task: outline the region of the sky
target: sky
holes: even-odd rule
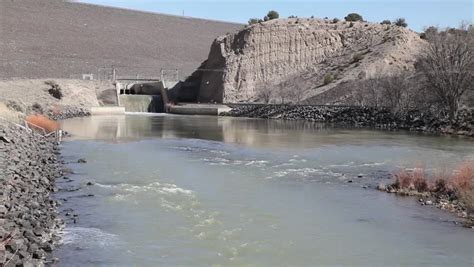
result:
[[[249,18],[262,18],[270,10],[275,10],[279,12],[281,17],[287,17],[293,15],[300,17],[309,17],[313,15],[316,17],[343,18],[349,13],[355,12],[361,14],[366,21],[379,22],[386,19],[393,20],[400,17],[405,18],[411,29],[420,32],[426,27],[432,25],[442,27],[455,27],[460,25],[461,21],[472,23],[474,13],[472,0],[239,0],[118,0],[78,0],[81,2],[167,14],[191,17],[242,23],[247,23]]]

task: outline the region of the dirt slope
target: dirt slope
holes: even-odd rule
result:
[[[77,78],[84,73],[97,73],[99,67],[117,66],[121,75],[129,75],[158,76],[161,68],[179,70],[182,78],[198,67],[208,54],[209,44],[218,36],[239,29],[242,25],[220,22],[171,16],[98,6],[54,0],[0,0],[0,79],[16,77],[29,78]]]

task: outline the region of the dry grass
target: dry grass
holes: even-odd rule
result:
[[[30,128],[32,128],[40,130],[44,129],[47,133],[53,132],[59,129],[59,124],[45,116],[41,115],[31,115],[26,118],[26,120]]]
[[[459,201],[463,203],[468,213],[474,213],[474,161],[471,161],[462,163],[459,167],[454,173],[450,181],[454,188]]]
[[[397,188],[401,189],[405,189],[416,190],[419,192],[425,192],[428,190],[428,186],[427,177],[424,168],[416,168],[412,171],[402,170],[394,175],[396,179],[395,184]]]
[[[456,171],[452,175],[450,180],[454,187],[455,188],[462,191],[463,190],[469,190],[474,189],[474,161],[470,162],[465,162],[460,165]]]
[[[460,164],[455,171],[448,171],[445,169],[436,173],[430,177],[425,172],[424,168],[417,168],[412,171],[403,170],[398,172],[393,175],[395,179],[393,186],[398,189],[403,190],[415,190],[419,192],[430,192],[438,194],[455,196],[462,204],[466,209],[468,213],[474,213],[474,161],[467,161]]]

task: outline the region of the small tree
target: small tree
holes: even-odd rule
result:
[[[391,21],[389,20],[384,20],[379,24],[384,25],[391,25]]]
[[[268,12],[267,16],[269,20],[278,19],[279,17],[279,13],[276,11],[272,10]]]
[[[352,21],[350,22],[359,21],[363,21],[363,17],[360,15],[356,13],[351,13],[347,15],[344,19],[347,21]]]
[[[394,25],[402,27],[407,27],[408,25],[405,19],[403,18],[397,18],[393,23]]]
[[[424,53],[419,59],[416,66],[425,77],[428,88],[436,97],[437,104],[449,115],[450,119],[454,119],[458,112],[461,99],[465,93],[474,89],[474,31],[466,27],[460,31],[446,31],[438,33],[437,31],[426,32],[426,37],[429,43],[427,48]]]

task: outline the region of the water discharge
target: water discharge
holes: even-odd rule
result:
[[[63,127],[75,136],[63,144],[63,155],[68,162],[76,162],[79,157],[87,158],[88,164],[69,164],[74,171],[73,182],[66,180],[58,184],[62,189],[81,188],[77,191],[61,191],[56,197],[64,200],[63,211],[76,213],[80,216],[66,228],[64,245],[55,253],[61,258],[61,265],[174,266],[418,266],[472,266],[474,232],[452,224],[454,217],[440,210],[420,206],[414,199],[401,198],[362,187],[388,181],[389,173],[401,166],[415,167],[421,164],[433,171],[440,166],[447,168],[474,156],[471,139],[440,137],[394,132],[336,128],[312,123],[190,116],[129,116],[98,117],[63,121]],[[94,182],[92,186],[85,186],[90,181]]]

